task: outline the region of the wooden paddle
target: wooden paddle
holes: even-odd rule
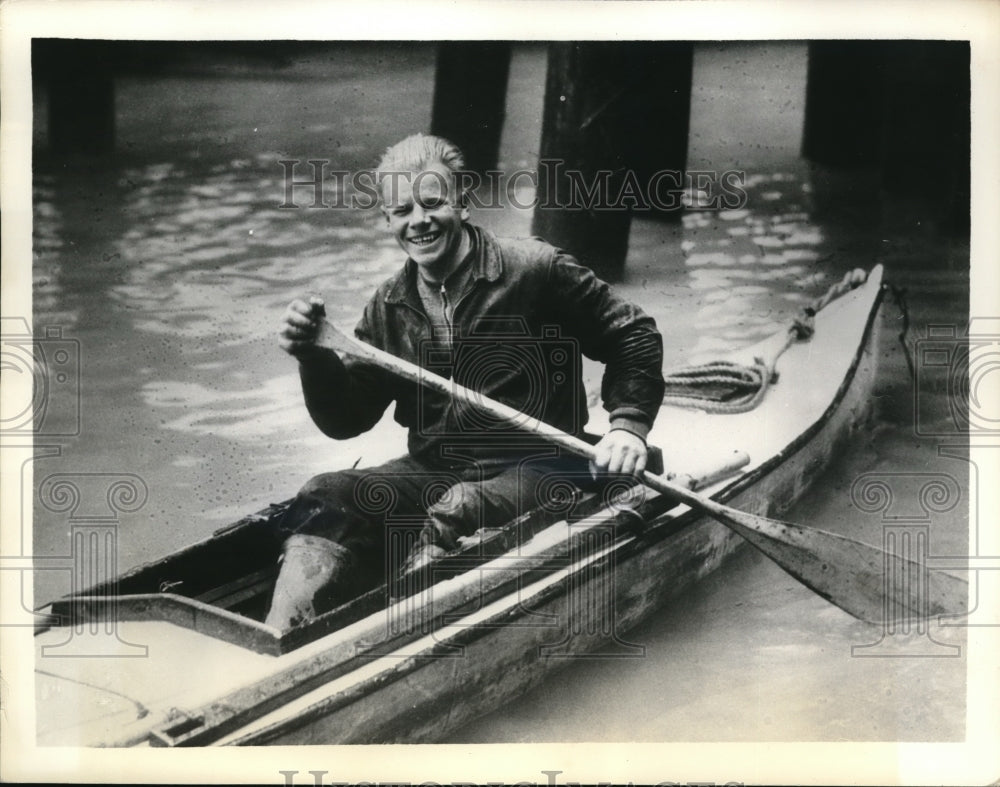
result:
[[[734,530],[804,585],[857,618],[874,623],[884,623],[894,619],[963,614],[967,608],[968,585],[964,580],[890,553],[878,547],[818,529],[772,519],[731,508],[645,470],[636,477],[647,487],[680,501]],[[596,452],[591,445],[541,421],[407,361],[348,336],[322,318],[316,345],[371,363],[398,376],[472,406],[498,420],[541,437],[580,456],[593,460]],[[887,587],[887,577],[906,577],[902,587]]]

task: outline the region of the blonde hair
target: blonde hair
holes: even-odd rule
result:
[[[455,175],[464,169],[464,157],[458,146],[444,138],[419,133],[407,137],[386,150],[374,173],[380,201],[384,201],[383,184],[388,176],[392,187],[395,188],[395,180],[389,176],[393,174],[423,171],[433,164],[440,163],[452,174],[450,189],[456,204],[464,208],[466,201],[465,189],[460,178]]]
[[[376,175],[391,171],[415,171],[423,169],[433,163],[439,162],[452,172],[463,170],[465,165],[463,153],[455,144],[441,137],[416,133],[387,148],[376,169]]]

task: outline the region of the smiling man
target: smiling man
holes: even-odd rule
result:
[[[599,441],[591,474],[632,474],[646,467],[646,437],[663,398],[662,341],[651,317],[621,298],[568,254],[538,239],[503,240],[471,223],[457,174],[465,166],[460,150],[445,139],[417,134],[387,149],[377,170],[381,207],[389,229],[407,257],[401,270],[375,290],[354,332],[360,339],[580,437],[587,419],[586,395],[581,378],[581,354],[605,363],[601,394],[612,427]],[[579,458],[561,455],[542,439],[498,425],[440,395],[398,379],[379,367],[339,355],[317,343],[324,308],[319,299],[299,298],[288,305],[280,331],[281,347],[297,359],[306,405],[316,425],[331,438],[346,439],[368,431],[395,401],[395,420],[408,429],[408,454],[378,467],[322,474],[308,481],[282,519],[280,535],[285,539],[281,566],[267,622],[281,629],[304,623],[398,570],[405,557],[407,567],[421,566],[456,547],[459,538],[483,527],[496,527],[544,503],[543,482],[558,473],[579,480],[588,470]],[[401,523],[417,522],[414,549],[401,555],[386,530]]]

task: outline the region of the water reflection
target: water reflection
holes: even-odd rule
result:
[[[289,409],[300,407],[299,380],[297,374],[289,374],[267,380],[250,388],[232,391],[198,383],[166,380],[152,381],[143,386],[142,397],[150,407],[174,416],[161,424],[167,429],[239,440],[279,439],[287,428]]]
[[[192,339],[216,339],[221,347],[271,335],[281,310],[294,292],[317,291],[329,298],[331,318],[338,321],[354,320],[355,299],[350,294],[368,290],[399,263],[390,243],[373,243],[375,216],[363,211],[280,207],[284,198],[283,169],[273,160],[251,167],[246,159],[237,159],[198,178],[174,164],[157,164],[127,171],[126,180],[136,186],[129,194],[129,209],[135,219],[115,246],[130,270],[126,283],[112,288],[112,296],[123,306],[137,311],[136,329]]]
[[[683,215],[684,236],[680,243],[688,285],[699,294],[695,317],[699,330],[689,361],[700,363],[716,359],[722,354],[766,337],[785,324],[797,308],[811,300],[829,282],[820,248],[829,244],[820,226],[812,222],[802,205],[802,195],[807,192],[803,173],[780,172],[771,174],[755,174],[746,178],[747,206],[727,211],[696,210]]]

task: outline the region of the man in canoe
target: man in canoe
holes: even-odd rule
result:
[[[387,149],[375,174],[387,227],[408,257],[400,271],[376,289],[354,331],[362,341],[449,378],[579,437],[588,415],[581,375],[581,353],[605,364],[601,390],[611,429],[598,441],[591,474],[631,474],[643,470],[647,459],[646,437],[663,398],[662,341],[652,318],[619,296],[571,256],[538,239],[504,240],[471,223],[457,173],[465,166],[459,148],[442,138],[417,134]],[[267,623],[282,629],[304,623],[400,568],[420,567],[457,546],[458,539],[483,527],[497,527],[540,505],[541,483],[559,471],[577,479],[588,469],[584,460],[561,455],[541,438],[500,425],[449,398],[400,379],[374,363],[340,355],[323,343],[324,311],[320,300],[303,296],[288,305],[280,331],[280,347],[297,359],[306,406],[316,425],[330,438],[346,439],[370,430],[395,401],[395,419],[408,430],[408,454],[378,467],[325,473],[306,483],[282,519],[283,555]],[[389,521],[417,522],[418,537],[407,557],[388,538]]]

